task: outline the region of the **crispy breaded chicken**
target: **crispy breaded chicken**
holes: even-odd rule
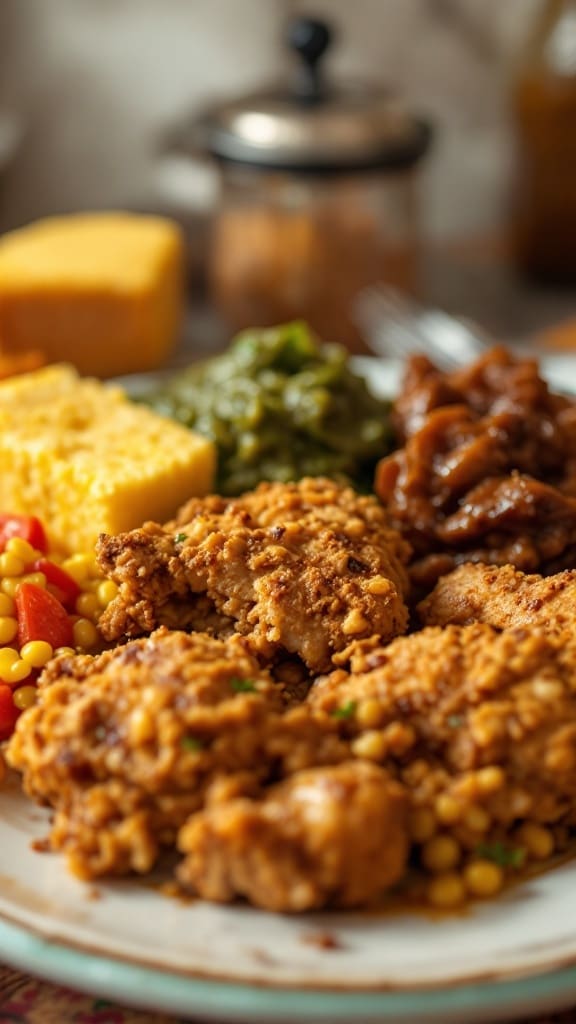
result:
[[[11,765],[23,773],[24,789],[40,802],[51,805],[57,811],[52,837],[53,847],[66,851],[72,870],[83,877],[150,869],[162,845],[173,843],[178,829],[192,811],[202,806],[207,787],[220,776],[243,776],[242,788],[252,789],[272,774],[342,760],[348,750],[331,719],[304,708],[285,709],[282,691],[249,653],[247,641],[237,635],[223,641],[198,633],[190,635],[160,629],[149,638],[138,640],[93,658],[64,656],[52,662],[42,676],[38,702],[19,722],[6,754]]]
[[[526,574],[509,565],[498,567],[476,564],[466,564],[440,579],[432,593],[418,605],[418,612],[424,625],[468,624],[475,622],[487,623],[497,629],[517,627],[537,628],[551,632],[574,632],[576,601],[576,570],[566,570],[555,575],[544,577],[534,574]]]
[[[302,771],[270,788],[262,801],[239,799],[212,805],[192,817],[179,833],[178,846],[185,856],[176,874],[183,885],[203,898],[226,903],[241,895],[254,905],[278,912],[296,912],[324,907],[353,907],[373,903],[400,878],[405,869],[409,845],[407,822],[408,801],[406,791],[377,766],[356,761],[329,768]]]
[[[526,815],[541,821],[554,822],[567,813],[576,821],[576,653],[558,638],[520,629],[498,633],[486,624],[466,626],[431,627],[394,641],[387,648],[361,649],[352,660],[352,674],[338,670],[316,681],[307,698],[307,704],[332,716],[339,714],[343,733],[352,739],[352,751],[362,756],[362,752],[388,766],[420,762],[428,767],[419,773],[425,785],[418,799],[432,800],[436,792],[458,791],[468,775],[488,766],[498,766],[502,781],[495,791],[475,795],[496,822],[507,824]],[[368,745],[363,734],[369,724],[371,736]]]
[[[100,566],[119,585],[119,594],[104,613],[99,625],[108,641],[144,633],[162,625],[204,629],[209,611],[211,629],[216,635],[229,634],[232,628],[248,638],[253,651],[268,661],[287,653],[299,656],[312,673],[329,670],[333,654],[347,646],[351,639],[377,635],[384,642],[406,630],[408,614],[404,599],[408,585],[405,563],[410,549],[389,526],[384,511],[373,498],[358,496],[353,490],[322,479],[305,479],[296,484],[262,484],[256,491],[229,502],[219,498],[193,499],[175,520],[163,527],[150,522],[140,529],[115,537],[101,537],[98,547]]]

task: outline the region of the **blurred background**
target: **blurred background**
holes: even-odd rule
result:
[[[202,291],[206,282],[213,211],[222,201],[215,164],[194,157],[186,132],[205,103],[237,97],[293,74],[294,58],[286,44],[286,20],[303,13],[329,21],[335,36],[325,59],[327,77],[343,85],[356,77],[394,90],[411,117],[424,118],[432,130],[432,143],[409,170],[416,180],[417,206],[409,208],[413,222],[393,229],[418,243],[417,293],[426,301],[479,318],[495,334],[521,334],[574,313],[575,253],[567,253],[565,265],[548,274],[530,265],[530,255],[518,254],[519,214],[514,204],[530,170],[518,142],[531,116],[519,111],[518,77],[542,66],[542,53],[533,47],[556,31],[556,65],[544,73],[567,76],[576,93],[576,9],[572,4],[531,0],[318,0],[302,3],[292,0],[49,0],[1,0],[0,13],[0,230],[7,231],[44,215],[86,209],[118,208],[164,213],[177,218],[187,231],[192,287]],[[378,237],[387,231],[392,215],[376,211]],[[560,134],[576,136],[575,104]],[[576,188],[576,161],[564,176]],[[266,198],[267,181],[259,180],[253,190]],[[385,185],[401,172],[382,168]],[[533,149],[554,143],[534,139]],[[386,278],[385,260],[375,273]],[[223,272],[228,284],[235,267]],[[568,187],[556,181],[552,191]]]

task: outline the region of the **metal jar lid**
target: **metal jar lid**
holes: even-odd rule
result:
[[[387,90],[364,83],[351,83],[342,88],[328,85],[321,73],[321,59],[332,40],[332,32],[325,22],[307,18],[296,18],[289,24],[288,42],[300,60],[292,87],[271,89],[213,106],[197,120],[194,131],[195,143],[220,160],[265,168],[324,173],[374,169],[408,167],[417,161],[427,149],[431,135],[428,123],[412,114]]]

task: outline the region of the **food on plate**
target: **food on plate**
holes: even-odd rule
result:
[[[90,550],[100,532],[113,533],[132,528],[150,517],[168,518],[189,495],[206,493],[212,486],[215,456],[213,443],[131,401],[120,388],[103,385],[97,380],[80,378],[71,366],[50,366],[0,383],[0,509],[39,516],[45,524],[51,543],[68,551]]]
[[[410,359],[403,389],[394,406],[393,418],[401,447],[379,463],[374,488],[390,514],[391,522],[413,546],[412,581],[422,594],[430,590],[439,577],[465,561],[512,564],[525,571],[555,571],[573,565],[576,536],[576,404],[567,398],[552,394],[539,375],[536,360],[516,359],[503,348],[495,348],[469,367],[443,374],[423,355]]]
[[[47,362],[71,362],[80,372],[104,377],[155,369],[166,361],[175,343],[183,316],[183,243],[177,224],[164,218],[116,212],[70,215],[45,219],[4,235],[0,241],[0,353],[13,358],[30,350],[41,350]]]
[[[345,708],[350,712],[339,717],[342,735],[350,740],[352,753],[398,771],[398,779],[409,789],[412,806],[412,839],[422,865],[435,876],[427,887],[430,903],[463,902],[467,891],[473,895],[477,861],[495,860],[500,868],[516,869],[523,861],[548,857],[564,834],[555,827],[576,826],[576,657],[574,647],[567,647],[560,637],[519,629],[499,633],[484,623],[467,626],[431,627],[396,640],[386,647],[360,646],[348,673],[338,670],[314,683],[305,702],[315,710],[332,716]],[[501,870],[499,888],[505,879]]]
[[[209,493],[215,447],[146,409],[135,409],[121,391],[80,379],[67,367],[50,368],[0,386],[0,425],[9,420],[6,463],[23,516],[0,516],[0,573],[12,570],[8,586],[0,574],[0,592],[12,599],[19,660],[39,641],[48,662],[34,670],[34,703],[20,716],[7,747],[8,764],[22,773],[26,793],[52,809],[50,844],[82,879],[151,871],[163,850],[170,851],[179,884],[195,895],[223,903],[241,897],[262,908],[283,912],[376,905],[389,893],[444,908],[496,894],[523,868],[569,852],[576,833],[576,647],[572,638],[576,540],[575,403],[550,393],[532,363],[496,349],[465,370],[443,375],[424,358],[415,358],[392,415],[401,449],[381,460],[376,478],[377,497],[360,494],[342,480],[325,475],[262,483],[238,496]],[[293,325],[237,342],[234,365],[252,366],[256,342],[274,347],[274,373],[300,366],[306,333]],[[66,548],[105,529],[94,550],[102,579],[83,581],[79,556],[53,558],[47,547],[56,536]],[[80,614],[111,649],[87,653],[73,616]],[[237,464],[220,463],[222,489],[238,486]],[[184,471],[176,460],[177,438],[188,438]],[[29,483],[13,453],[23,453],[30,466]],[[31,510],[46,509],[48,537]],[[345,428],[337,416],[334,445],[341,446]],[[46,601],[59,603],[59,614],[47,615]],[[0,724],[4,681],[0,648]]]
[[[95,563],[94,554],[78,552],[64,560],[59,552],[49,551],[45,528],[35,516],[0,514],[0,741],[8,739],[21,712],[36,702],[38,675],[55,654],[62,651],[91,650],[101,644],[101,637],[95,624],[109,601],[115,596],[116,588],[112,581],[104,580]]]
[[[576,570],[569,570],[547,577],[524,573],[509,565],[496,567],[480,564],[465,564],[440,579],[432,592],[417,608],[425,625],[468,624],[474,622],[485,622],[497,629],[517,628],[536,629],[563,634],[565,644],[572,644],[576,639]]]
[[[227,903],[239,895],[266,909],[280,911],[304,911],[328,905],[338,907],[371,904],[404,875],[408,851],[408,801],[405,789],[374,764],[353,761],[329,768],[303,770],[269,788],[261,802],[242,797],[214,804],[195,815],[179,834],[178,848],[186,855],[177,872],[182,884],[204,898]]]
[[[65,655],[51,662],[40,683],[39,701],[17,728],[8,750],[9,763],[23,772],[26,792],[57,810],[51,837],[54,848],[65,851],[72,870],[82,877],[150,870],[162,845],[173,845],[178,828],[202,805],[208,790],[225,781],[228,795],[254,791],[262,781],[305,767],[343,760],[347,753],[346,743],[339,739],[336,719],[294,708],[250,652],[246,639],[235,635],[223,641],[204,634],[159,630],[148,638],[137,640],[95,657]]]
[[[375,463],[390,449],[389,402],[372,396],[363,378],[352,371],[347,352],[339,346],[318,344],[305,323],[295,322],[272,328],[241,332],[226,353],[182,371],[158,391],[142,396],[157,409],[214,440],[219,452],[216,488],[223,495],[238,495],[263,480],[286,481],[317,475],[346,478],[370,489]]]
[[[296,484],[261,484],[255,492],[236,499],[193,499],[175,520],[163,526],[151,522],[130,533],[101,537],[97,548],[100,568],[118,585],[119,592],[99,624],[107,640],[148,632],[157,626],[208,628],[203,616],[217,612],[225,620],[211,620],[215,632],[235,630],[249,638],[252,649],[268,661],[285,654],[297,655],[312,673],[330,669],[332,656],[355,640],[376,635],[385,642],[407,629],[408,613],[404,598],[408,586],[404,563],[410,549],[389,526],[385,512],[373,498],[360,496],[350,489],[324,478],[304,479]]]

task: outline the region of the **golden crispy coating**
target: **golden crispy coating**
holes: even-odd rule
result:
[[[238,635],[223,641],[201,634],[189,635],[160,629],[147,639],[137,640],[93,658],[64,656],[50,664],[41,681],[39,702],[20,719],[6,754],[12,766],[23,772],[24,789],[32,796],[58,810],[52,840],[54,847],[66,850],[73,870],[87,878],[102,872],[150,869],[160,844],[173,842],[177,830],[192,810],[201,807],[206,789],[219,776],[248,772],[256,780],[308,766],[340,761],[348,748],[337,736],[336,722],[300,707],[285,711],[282,691],[249,653],[246,641]]]
[[[263,801],[240,799],[211,806],[192,817],[179,833],[178,848],[186,855],[178,870],[178,878],[187,888],[207,899],[227,903],[240,895],[259,907],[280,912],[297,912],[326,906],[349,907],[373,903],[404,874],[408,852],[407,797],[403,788],[376,766],[356,761],[329,768],[302,771],[269,789]]]
[[[566,570],[555,575],[544,577],[534,574],[526,574],[509,565],[498,567],[479,564],[466,564],[440,579],[432,593],[417,608],[424,625],[468,624],[475,622],[484,622],[498,629],[517,627],[535,627],[551,632],[567,631],[569,639],[574,630],[576,603],[576,570]]]
[[[343,732],[352,739],[352,752],[387,764],[421,760],[441,767],[445,776],[440,785],[448,789],[448,777],[458,778],[497,765],[505,782],[488,801],[490,812],[499,822],[511,822],[528,814],[543,821],[556,821],[573,808],[576,797],[576,659],[574,650],[566,647],[560,639],[518,629],[499,634],[488,625],[478,624],[464,627],[430,628],[392,642],[387,648],[361,649],[352,661],[352,675],[339,670],[313,684],[306,703],[330,715],[339,714]],[[424,790],[431,785],[431,773],[426,767],[422,775]]]
[[[221,498],[192,499],[176,520],[162,527],[152,523],[122,536],[101,538],[98,552],[101,566],[119,586],[119,594],[106,611],[99,625],[108,640],[149,631],[159,624],[203,628],[208,608],[212,609],[211,629],[219,636],[233,629],[249,638],[252,650],[269,660],[287,653],[299,656],[313,673],[330,669],[332,655],[348,645],[351,639],[378,635],[384,642],[406,630],[408,614],[405,603],[407,546],[388,525],[384,511],[376,501],[322,479],[304,480],[297,484],[262,484],[255,492],[226,503]],[[198,595],[206,602],[201,610]]]

